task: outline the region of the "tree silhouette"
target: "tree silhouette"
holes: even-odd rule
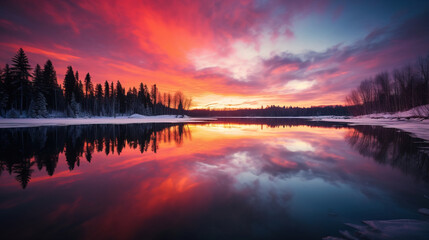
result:
[[[32,76],[29,72],[31,69],[28,59],[21,47],[13,58],[11,69],[7,63],[5,69],[0,69],[0,115],[8,117],[19,117],[19,114],[14,110],[19,108],[21,115],[25,110],[28,116],[40,116],[40,114],[34,114],[34,109],[36,102],[42,107],[43,97],[46,104],[46,108],[52,115],[54,110],[59,114],[64,113],[68,116],[76,116],[78,111],[81,115],[90,116],[94,115],[103,116],[113,116],[126,114],[128,115],[136,113],[146,115],[169,114],[184,114],[191,104],[191,98],[185,98],[181,91],[179,98],[173,99],[170,93],[161,93],[156,84],[151,85],[150,90],[146,84],[140,83],[138,90],[132,86],[127,92],[119,80],[115,84],[106,80],[104,84],[96,85],[94,90],[91,76],[88,72],[83,81],[80,80],[79,72],[73,70],[72,66],[68,66],[65,75],[62,86],[57,84],[57,76],[52,62],[47,60],[43,68],[37,63]],[[42,99],[39,93],[43,95]]]
[[[20,164],[15,165],[13,170],[16,175],[16,179],[21,185],[23,189],[25,189],[29,182],[31,178],[31,174],[35,171],[34,170],[30,168],[33,166],[35,162],[30,162],[29,158],[24,160],[19,163]]]
[[[13,64],[11,69],[13,74],[15,88],[16,86],[20,93],[20,113],[21,115],[25,105],[24,106],[25,95],[30,93],[30,84],[29,79],[31,76],[30,72],[31,68],[27,57],[23,49],[21,48],[20,48],[17,53],[12,59]]]
[[[35,92],[39,92],[44,93],[45,88],[43,86],[43,72],[39,64],[37,64],[34,70],[33,77],[34,77],[33,82],[34,90]]]
[[[57,80],[56,72],[52,63],[50,60],[47,60],[44,66],[43,71],[43,82],[44,82],[43,86],[44,88],[43,92],[48,104],[48,109],[53,109],[58,110],[58,102],[60,98],[58,95],[62,92],[58,85]]]
[[[420,57],[415,65],[407,65],[399,69],[394,70],[392,74],[385,72],[379,73],[373,78],[369,78],[362,81],[358,87],[350,92],[346,99],[348,105],[354,115],[369,114],[379,112],[394,112],[407,110],[419,106],[426,105],[429,101],[429,55],[426,57]],[[428,115],[429,109],[422,108]]]
[[[48,112],[46,106],[47,105],[46,100],[42,93],[43,92],[38,92],[34,94],[38,95],[31,101],[29,112],[31,117],[35,118],[39,118],[41,117],[45,118],[48,116]]]
[[[63,82],[64,87],[66,103],[69,104],[71,103],[72,96],[75,91],[76,85],[76,81],[72,66],[68,66],[67,69],[67,71],[64,80],[64,84]]]

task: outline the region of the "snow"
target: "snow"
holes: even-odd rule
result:
[[[425,208],[421,208],[417,211],[422,214],[429,215],[429,209]]]
[[[392,220],[378,220],[362,221],[364,225],[352,224],[345,224],[354,229],[351,231],[345,230],[339,231],[342,237],[337,237],[329,236],[324,238],[325,240],[342,239],[401,239],[415,239],[413,240],[422,239],[428,239],[427,237],[429,234],[429,221],[424,221],[412,219],[394,219]]]
[[[373,125],[382,126],[388,128],[393,128],[402,130],[409,133],[413,136],[429,141],[429,105],[417,107],[407,111],[394,113],[379,113],[375,114],[365,115],[354,117],[334,117],[330,116],[316,117],[312,120],[320,121],[339,122],[343,122],[350,123],[350,125]]]
[[[194,122],[199,122],[217,120],[213,118],[191,118],[187,116],[165,115],[151,116],[147,116],[134,114],[130,116],[122,116],[114,118],[112,117],[104,117],[82,118],[43,118],[39,119],[29,118],[21,118],[17,119],[5,118],[0,118],[0,128],[21,128],[30,127],[53,126],[81,125],[98,124],[128,124],[151,123],[171,123]]]
[[[169,118],[182,118],[189,119],[189,116],[183,115],[163,115],[149,116],[137,114],[133,114],[128,117],[128,118],[139,119],[146,119],[150,118],[152,119]]]

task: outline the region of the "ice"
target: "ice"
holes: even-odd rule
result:
[[[363,221],[363,225],[350,224],[346,224],[354,229],[350,231],[342,230],[339,231],[343,238],[344,239],[388,239],[408,239],[419,240],[428,239],[427,236],[429,236],[429,222],[425,221],[410,219],[395,219],[391,220],[377,220]],[[329,236],[323,239],[342,239],[330,236]]]
[[[421,208],[417,210],[419,211],[418,212],[422,214],[429,215],[429,209],[425,208]]]

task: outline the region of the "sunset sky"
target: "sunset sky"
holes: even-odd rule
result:
[[[18,48],[22,47],[29,57],[32,68],[37,63],[43,65],[48,58],[53,61],[58,77],[58,82],[62,84],[68,64],[80,72],[81,79],[89,71],[95,83],[120,80],[126,87],[136,86],[141,82],[149,85],[156,83],[162,92],[182,91],[193,98],[193,108],[256,107],[269,105],[304,106],[343,104],[345,95],[362,80],[384,70],[390,71],[405,64],[414,63],[417,56],[429,54],[429,1],[268,1],[262,0],[210,1],[132,1],[126,0],[20,1],[0,1],[0,64],[10,63]]]

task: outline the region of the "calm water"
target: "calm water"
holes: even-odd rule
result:
[[[328,236],[341,237],[341,233],[358,235],[373,234],[372,239],[380,235],[380,230],[395,224],[396,228],[413,235],[413,239],[424,239],[429,230],[429,216],[419,213],[418,209],[429,208],[429,167],[428,144],[396,130],[367,126],[351,126],[294,119],[227,119],[214,122],[193,124],[156,124],[50,127],[19,129],[0,129],[0,239],[42,238],[47,239],[321,239]],[[401,219],[410,219],[406,228]],[[380,228],[378,232],[372,230],[376,225]]]

